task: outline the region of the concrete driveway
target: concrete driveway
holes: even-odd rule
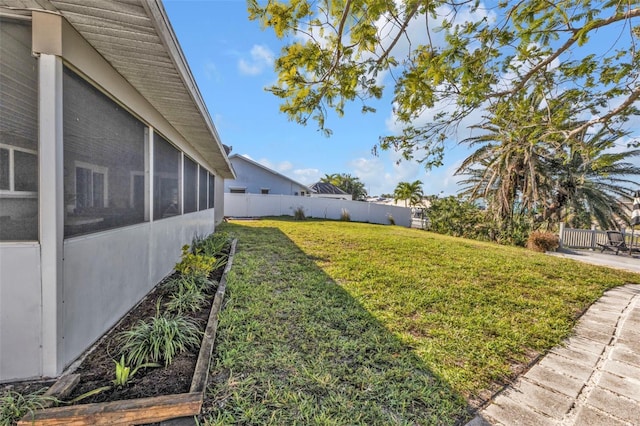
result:
[[[548,252],[547,254],[576,260],[582,262],[624,270],[633,272],[640,273],[640,253],[634,252],[632,257],[628,254],[621,254],[615,255],[614,253],[608,252],[601,253],[600,251],[569,249],[562,249],[557,252]]]

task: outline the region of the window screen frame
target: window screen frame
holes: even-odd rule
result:
[[[0,196],[28,198],[34,198],[38,196],[38,188],[36,183],[36,191],[23,191],[15,189],[16,185],[15,151],[17,151],[35,156],[36,160],[36,168],[35,172],[37,177],[39,173],[38,166],[38,151],[6,144],[0,143],[0,149],[8,151],[8,189],[4,189],[0,188]]]

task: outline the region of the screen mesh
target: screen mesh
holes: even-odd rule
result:
[[[199,210],[206,210],[208,207],[207,202],[208,190],[207,192],[208,180],[208,174],[207,170],[200,166],[199,169],[198,189],[199,193]]]
[[[180,171],[181,155],[179,150],[177,149],[161,136],[154,132],[154,194],[153,199],[154,207],[153,214],[154,220],[175,216],[181,214],[180,197]]]
[[[65,196],[65,237],[144,222],[144,189],[145,163],[144,158],[145,126],[127,111],[69,69],[65,67],[63,79],[64,192]]]
[[[30,23],[5,19],[0,19],[0,218],[0,241],[38,240],[38,76],[37,61],[31,54],[31,27]]]
[[[215,185],[215,177],[213,174],[209,174],[209,181],[208,190],[209,194],[208,201],[208,207],[210,208],[214,208],[214,207],[215,201],[214,203],[215,188],[214,183]]]
[[[197,211],[197,201],[198,203],[197,194],[197,163],[185,156],[184,159],[184,213],[188,213]]]

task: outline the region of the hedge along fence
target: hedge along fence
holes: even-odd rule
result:
[[[349,213],[351,221],[382,224],[390,224],[390,215],[395,224],[406,227],[411,227],[411,208],[365,202],[316,197],[256,194],[238,194],[224,193],[224,215],[230,217],[294,216],[295,209],[303,208],[306,217],[340,220],[345,210]]]

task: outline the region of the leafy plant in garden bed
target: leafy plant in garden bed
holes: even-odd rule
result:
[[[101,341],[85,358],[74,373],[81,375],[80,381],[67,400],[81,403],[115,401],[189,392],[192,377],[198,355],[198,350],[223,267],[226,262],[230,239],[227,235],[221,236],[215,234],[206,238],[195,238],[192,246],[184,246],[182,257],[175,267],[176,272],[162,282],[112,330]],[[129,377],[115,385],[118,372],[123,373],[125,368],[129,368]]]
[[[15,422],[24,416],[32,413],[36,410],[44,408],[47,404],[56,402],[55,398],[44,395],[46,387],[32,392],[23,393],[13,390],[9,390],[0,395],[0,426],[9,426],[15,424]]]

